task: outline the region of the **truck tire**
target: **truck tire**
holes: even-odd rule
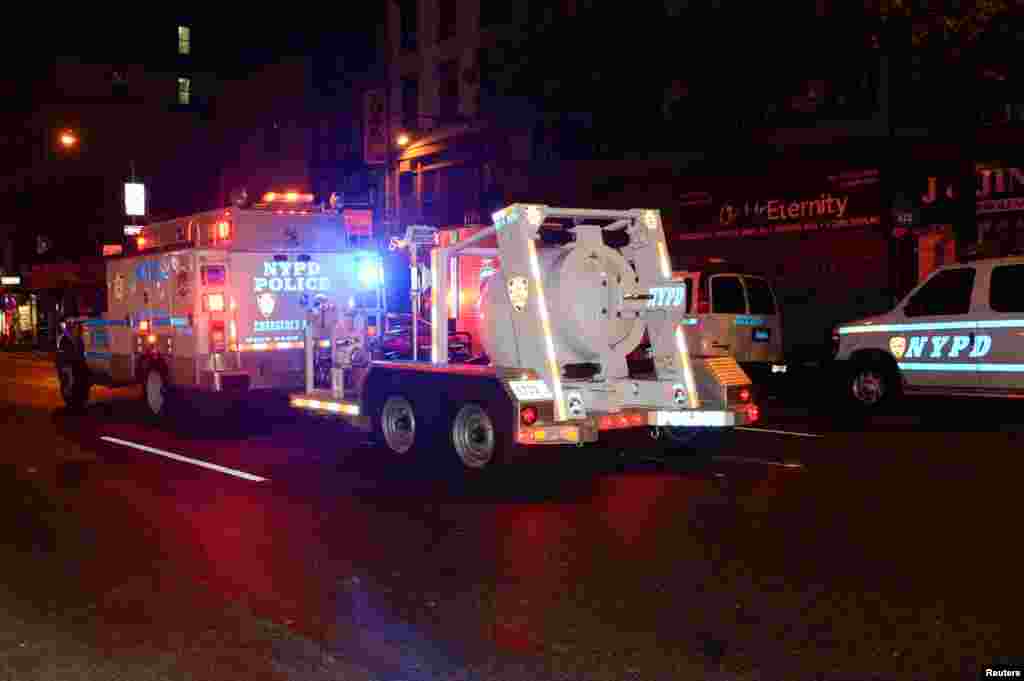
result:
[[[455,455],[465,471],[475,474],[494,467],[502,461],[505,447],[507,434],[491,408],[486,403],[468,402],[461,405],[456,411],[450,422],[449,444],[454,450]]]
[[[58,361],[57,368],[61,396],[66,406],[71,409],[80,410],[87,404],[91,387],[88,371],[83,362],[73,359]]]
[[[394,393],[385,396],[374,418],[374,429],[378,440],[393,453],[401,456],[412,455],[422,450],[429,439],[429,426],[418,412],[413,402],[403,394]]]
[[[157,364],[152,364],[146,370],[143,381],[143,399],[150,417],[157,420],[164,420],[170,417],[174,401],[174,395],[166,374],[162,367]]]

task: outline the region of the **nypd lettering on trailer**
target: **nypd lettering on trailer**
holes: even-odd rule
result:
[[[317,262],[311,262],[266,261],[264,265],[263,276],[253,278],[254,291],[258,293],[266,291],[277,292],[296,292],[315,291],[320,292],[330,290],[330,278],[321,275],[321,267]]]

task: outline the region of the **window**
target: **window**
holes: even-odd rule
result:
[[[1024,312],[1024,297],[1021,296],[1021,292],[1024,288],[1024,265],[999,266],[993,269],[991,277],[990,302],[991,309],[996,312],[1011,312],[1015,313]]]
[[[186,77],[178,77],[177,98],[178,104],[185,106],[189,105],[191,102],[191,79]]]
[[[178,35],[178,53],[181,55],[188,55],[191,53],[190,26],[179,25],[177,29]]]
[[[439,69],[440,95],[440,116],[442,123],[450,122],[458,117],[459,102],[458,63],[454,59],[441,64]]]
[[[413,78],[406,78],[401,80],[401,104],[402,108],[403,124],[406,128],[413,129],[418,128],[418,115],[419,97],[418,80]]]
[[[711,282],[712,312],[720,314],[746,314],[746,303],[742,285],[739,277],[732,275],[719,275],[712,278]]]
[[[752,277],[746,277],[745,281],[750,308],[750,314],[757,314],[772,315],[776,314],[775,300],[769,284],[763,279]]]
[[[440,4],[439,11],[439,40],[445,40],[455,36],[457,33],[457,23],[456,0],[439,0]]]
[[[417,5],[418,0],[401,0],[398,4],[400,16],[399,20],[400,24],[400,43],[401,49],[408,51],[412,51],[417,49],[418,16]]]
[[[932,277],[905,305],[904,309],[906,316],[948,315],[965,314],[969,312],[975,272],[974,268],[957,268],[942,271]]]

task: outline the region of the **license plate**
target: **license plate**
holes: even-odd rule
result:
[[[770,329],[766,328],[757,328],[753,330],[753,341],[758,342],[770,342]]]
[[[518,401],[538,401],[553,400],[554,396],[545,381],[541,380],[524,380],[522,381],[510,381],[509,386]]]
[[[722,411],[658,411],[653,414],[652,425],[661,426],[727,426],[735,424],[735,416],[732,412]]]

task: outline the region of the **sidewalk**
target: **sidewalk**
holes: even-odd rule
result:
[[[13,358],[39,361],[52,362],[56,360],[56,352],[51,350],[42,350],[26,345],[0,346],[0,357],[8,356]]]

